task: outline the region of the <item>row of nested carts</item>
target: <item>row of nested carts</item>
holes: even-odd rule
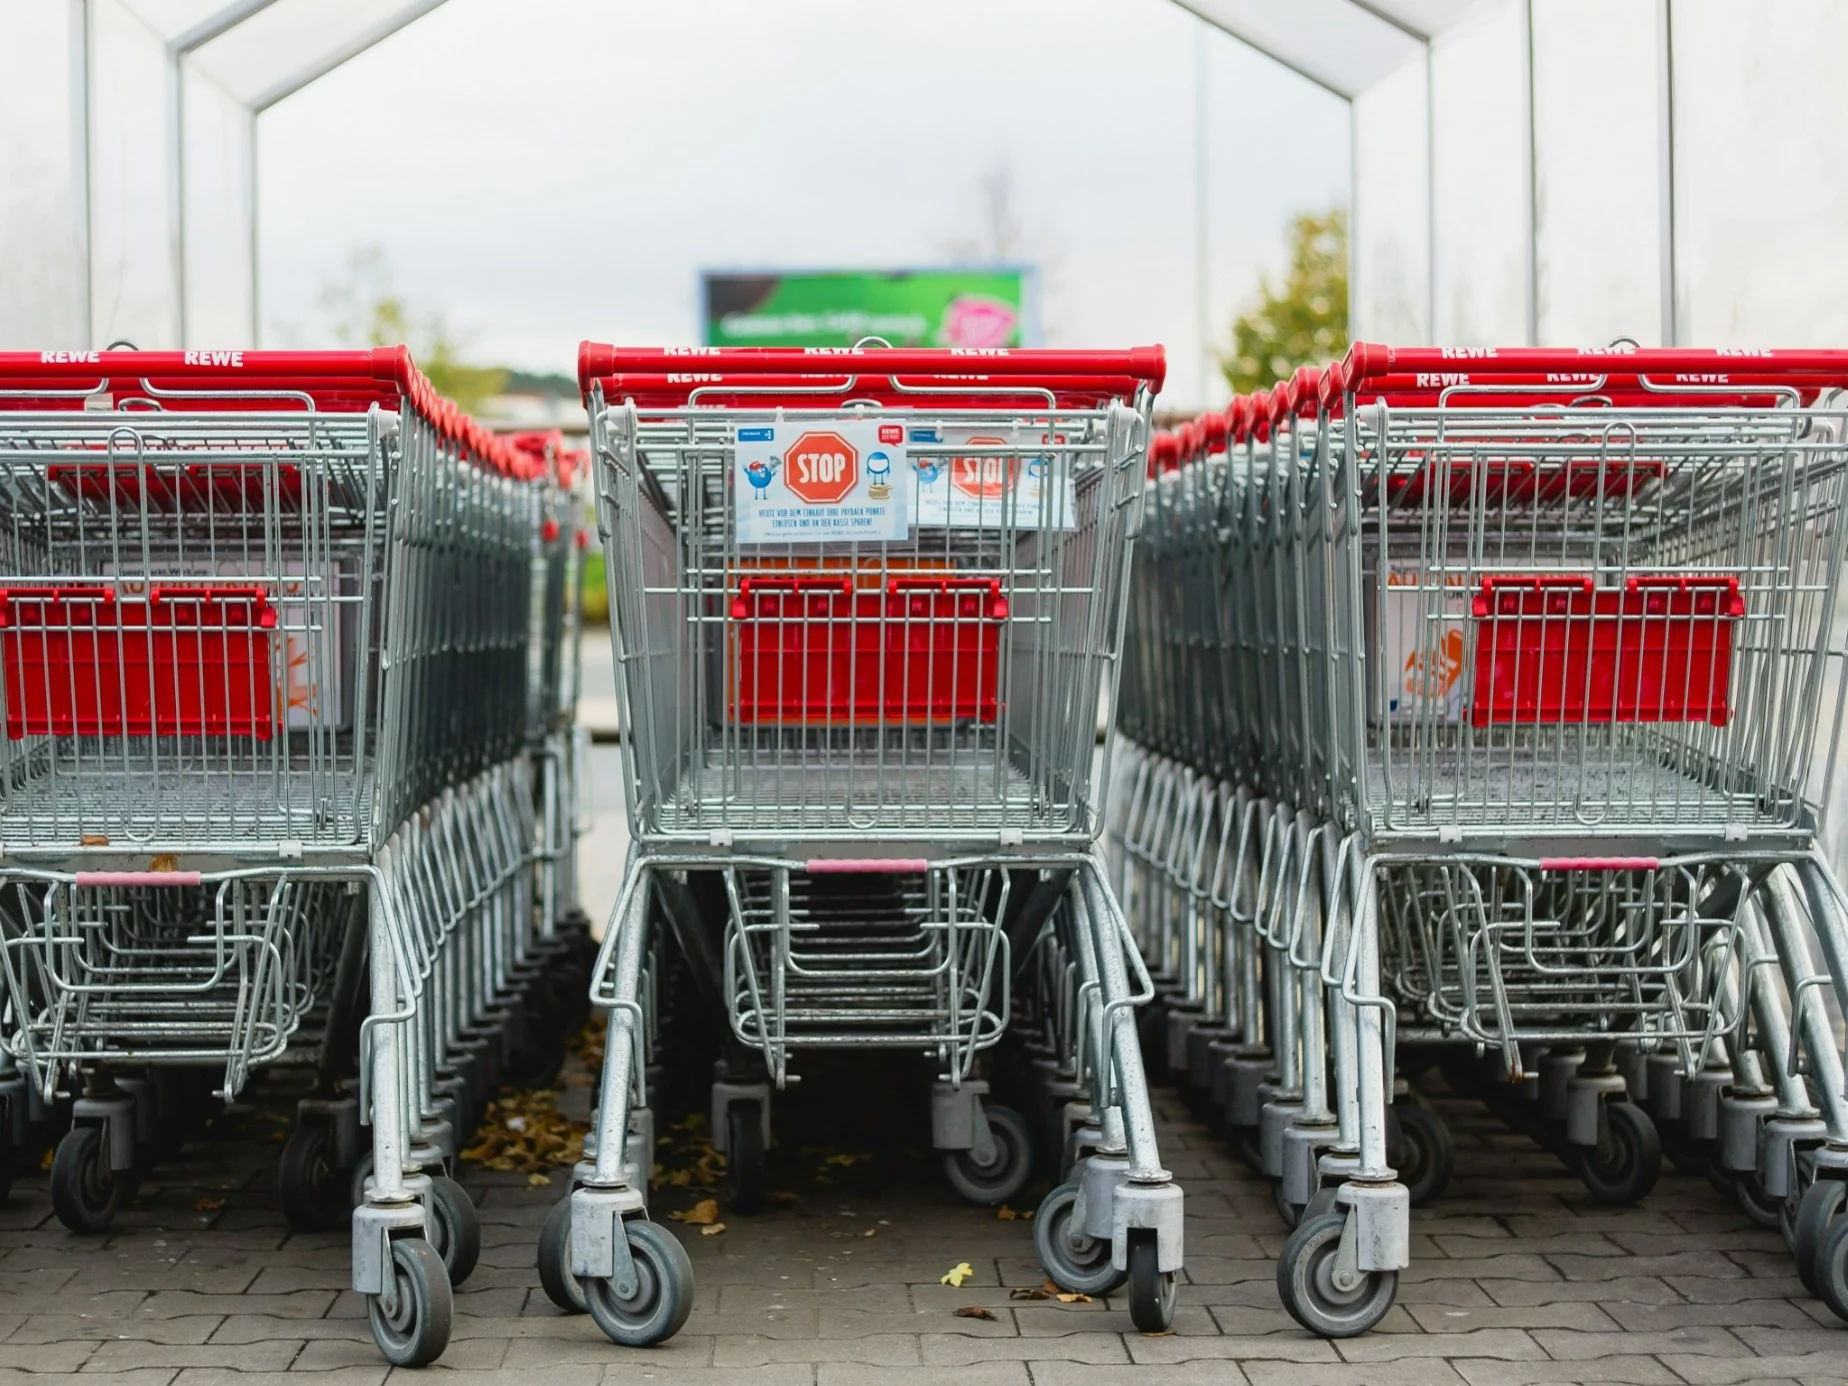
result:
[[[774,1100],[817,1050],[909,1054],[948,1182],[971,1202],[1001,1206],[1043,1177],[1052,1187],[1032,1228],[1049,1273],[1074,1289],[1122,1289],[1137,1324],[1165,1330],[1181,1265],[1181,1192],[1161,1164],[1133,1015],[1156,994],[1097,851],[1108,766],[1100,712],[1118,657],[1162,352],[677,352],[585,346],[579,364],[593,447],[587,466],[551,437],[495,438],[439,397],[401,349],[336,353],[106,351],[0,356],[0,978],[0,1101],[9,1173],[47,1150],[56,1215],[75,1231],[104,1229],[156,1158],[261,1070],[303,1069],[307,1088],[277,1171],[284,1215],[295,1228],[352,1227],[352,1277],[385,1358],[412,1367],[440,1357],[480,1244],[477,1218],[453,1164],[501,1082],[546,1082],[590,1003],[607,1016],[592,1135],[538,1241],[537,1278],[551,1300],[629,1346],[660,1343],[683,1327],[694,1301],[692,1261],[648,1209],[660,1081],[692,1051],[719,1055],[701,1083],[733,1211],[762,1206]],[[579,551],[593,509],[605,556],[630,851],[618,898],[598,945],[573,912],[584,756],[575,733]],[[694,1035],[673,999],[689,995],[705,1017]]]
[[[1278,1262],[1279,1297],[1302,1325],[1329,1337],[1365,1333],[1389,1310],[1412,1252],[1411,1209],[1442,1196],[1454,1146],[1430,1090],[1472,1094],[1561,1157],[1596,1201],[1625,1205],[1647,1197],[1666,1158],[1725,1189],[1756,1224],[1781,1229],[1803,1284],[1848,1319],[1848,1121],[1840,1027],[1848,983],[1848,902],[1818,848],[1841,729],[1848,352],[1445,350],[1355,346],[1341,363],[1297,374],[1156,438],[1138,545],[1118,721],[1126,743],[1107,818],[1110,868],[1161,994],[1144,1015],[1144,1049],[1272,1185],[1290,1235]]]
[[[0,631],[7,735],[0,742],[0,1099],[15,1152],[58,1133],[51,1191],[66,1224],[94,1230],[200,1104],[234,1099],[257,1068],[304,1067],[313,1080],[278,1173],[292,1225],[352,1225],[352,1274],[384,1356],[406,1366],[437,1359],[480,1242],[452,1160],[498,1082],[544,1080],[588,1003],[607,1016],[591,1138],[539,1237],[536,1277],[551,1300],[633,1347],[671,1338],[693,1308],[693,1263],[648,1210],[659,1087],[695,1049],[731,1211],[762,1207],[775,1104],[806,1061],[836,1051],[910,1054],[948,1183],[974,1204],[1016,1204],[1041,1180],[1034,1248],[1065,1290],[1120,1298],[1138,1328],[1166,1330],[1182,1265],[1182,1195],[1158,1153],[1150,1075],[1175,1082],[1273,1184],[1291,1234],[1278,1264],[1281,1299],[1315,1333],[1364,1333],[1389,1309],[1410,1251],[1410,1207],[1441,1194],[1453,1152],[1422,1089],[1434,1072],[1556,1148],[1599,1200],[1642,1199],[1665,1153],[1725,1184],[1751,1216],[1783,1227],[1805,1282],[1848,1316],[1848,1109],[1838,1031],[1848,967],[1843,898],[1816,847],[1840,720],[1845,355],[1825,353],[1355,351],[1168,434],[1152,429],[1161,351],[639,351],[585,343],[578,363],[592,440],[587,466],[549,438],[495,439],[437,397],[404,353],[101,353],[0,358]],[[594,946],[573,913],[581,756],[574,730],[579,535],[592,508],[605,559],[629,851],[616,905]]]

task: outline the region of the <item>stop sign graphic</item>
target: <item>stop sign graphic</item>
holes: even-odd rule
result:
[[[960,456],[952,459],[950,473],[952,485],[969,496],[986,499],[997,499],[1005,495],[1014,485],[1018,475],[1019,462],[1017,457],[988,456],[984,457]],[[966,440],[968,445],[982,447],[1006,446],[1007,440],[1000,437],[972,437]]]
[[[853,490],[859,477],[857,448],[832,430],[803,433],[788,449],[785,461],[785,482],[791,491],[809,505],[836,505]]]

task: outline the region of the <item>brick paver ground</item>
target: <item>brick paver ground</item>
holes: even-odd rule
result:
[[[1120,1302],[1016,1301],[1008,1291],[1040,1285],[1028,1224],[958,1204],[921,1160],[889,1150],[842,1170],[818,1151],[780,1150],[778,1178],[804,1173],[800,1200],[706,1237],[682,1228],[698,1275],[698,1307],[680,1337],[654,1352],[613,1347],[586,1317],[561,1317],[539,1291],[532,1262],[538,1225],[558,1188],[530,1186],[523,1175],[463,1171],[485,1223],[482,1266],[459,1295],[456,1337],[436,1374],[470,1386],[516,1381],[562,1386],[740,1382],[760,1386],[954,1382],[955,1386],[1180,1386],[1250,1382],[1255,1386],[1390,1386],[1394,1383],[1529,1386],[1550,1382],[1732,1383],[1848,1381],[1848,1331],[1800,1289],[1777,1235],[1753,1227],[1702,1180],[1671,1172],[1645,1207],[1612,1211],[1595,1206],[1556,1162],[1467,1102],[1443,1104],[1460,1137],[1459,1176],[1441,1206],[1415,1214],[1413,1260],[1389,1319],[1368,1338],[1330,1345],[1299,1331],[1277,1304],[1273,1259],[1284,1238],[1267,1189],[1166,1094],[1160,1099],[1164,1155],[1188,1189],[1188,1270],[1172,1335],[1135,1333]],[[112,1235],[82,1239],[56,1224],[42,1178],[23,1180],[0,1210],[0,1384],[107,1373],[112,1386],[306,1385],[377,1386],[388,1373],[370,1344],[361,1305],[346,1288],[346,1238],[287,1234],[275,1200],[273,1119],[259,1111],[188,1147],[151,1177]],[[976,1275],[959,1290],[938,1283],[945,1270],[968,1260]],[[660,1193],[655,1215],[692,1202],[696,1189]],[[986,1306],[994,1321],[955,1317],[962,1306]]]

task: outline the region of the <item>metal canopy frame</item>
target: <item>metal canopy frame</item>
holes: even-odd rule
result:
[[[1427,326],[1436,336],[1436,142],[1433,127],[1433,52],[1446,33],[1480,12],[1508,3],[1521,6],[1526,48],[1524,107],[1527,202],[1527,332],[1532,340],[1537,314],[1534,98],[1532,79],[1532,0],[1172,0],[1200,19],[1351,105],[1373,84],[1411,62],[1425,64]],[[219,6],[162,39],[166,42],[171,240],[178,329],[182,344],[188,344],[186,98],[189,74],[222,87],[247,118],[251,341],[260,328],[257,252],[257,117],[441,6],[446,0],[379,0],[373,15],[325,13],[324,47],[307,61],[250,92],[234,93],[199,60],[284,0],[222,0]],[[1672,37],[1672,0],[1655,0],[1658,18],[1662,304],[1662,341],[1676,342]],[[84,104],[92,91],[89,14],[96,0],[76,0],[84,35]],[[87,138],[83,141],[86,222],[92,184]],[[1366,210],[1357,205],[1351,208],[1357,229]]]

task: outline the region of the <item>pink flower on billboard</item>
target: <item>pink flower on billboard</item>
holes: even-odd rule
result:
[[[1018,324],[1020,315],[1013,305],[993,297],[966,293],[953,299],[945,309],[941,332],[945,346],[966,348],[995,348],[1008,346]]]

